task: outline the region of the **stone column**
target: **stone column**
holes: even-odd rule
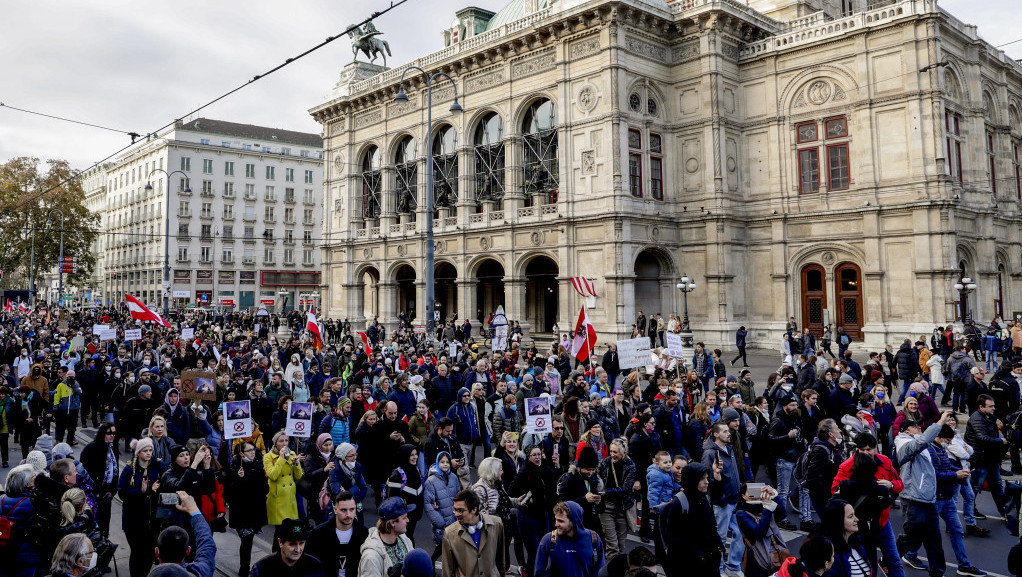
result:
[[[505,313],[510,321],[519,320],[524,335],[530,335],[532,325],[531,320],[527,316],[528,307],[526,291],[526,281],[524,277],[506,277],[504,278],[505,304]],[[486,310],[483,314],[489,314]]]
[[[381,182],[383,190],[381,192],[381,215],[380,220],[381,234],[386,235],[390,233],[390,225],[398,223],[398,216],[396,212],[396,195],[394,192],[396,189],[396,174],[393,166],[388,165],[382,169],[382,177]]]
[[[522,146],[520,141],[509,137],[505,139],[505,170],[504,174],[505,192],[503,206],[507,222],[516,222],[518,209],[524,207],[524,196],[522,192],[522,170],[521,166]]]
[[[397,312],[397,283],[389,280],[381,280],[376,285],[377,310],[379,314],[380,321],[387,327],[388,333],[392,331],[396,326]]]
[[[477,306],[476,299],[477,286],[478,282],[475,278],[462,277],[456,280],[456,286],[458,306],[458,321],[462,322],[467,318],[471,319]]]

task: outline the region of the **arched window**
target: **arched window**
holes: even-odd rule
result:
[[[415,221],[415,213],[417,206],[417,181],[416,140],[411,136],[406,136],[400,141],[395,155],[396,175],[396,205],[398,215],[409,215],[411,221]]]
[[[361,163],[362,189],[362,217],[367,220],[380,218],[382,188],[381,153],[377,146],[372,146],[365,152]]]
[[[491,200],[501,203],[505,190],[504,185],[505,153],[503,139],[504,128],[502,118],[498,114],[491,112],[482,119],[476,128],[474,138],[476,202]]]
[[[434,137],[432,147],[433,160],[434,198],[434,209],[445,208],[455,209],[458,197],[458,160],[456,151],[457,145],[457,135],[455,130],[451,125],[446,125],[439,130]]]
[[[540,99],[533,103],[525,114],[522,127],[523,141],[523,180],[526,205],[531,206],[536,196],[541,195],[545,202],[552,203],[557,201],[558,179],[558,164],[557,115],[553,103],[547,99]]]

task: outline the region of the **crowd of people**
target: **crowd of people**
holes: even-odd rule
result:
[[[1018,534],[1018,489],[1001,475],[1020,472],[1019,386],[1022,381],[1022,326],[995,327],[990,334],[998,345],[971,355],[974,338],[944,330],[856,359],[844,330],[819,338],[792,321],[783,337],[781,366],[759,386],[745,367],[746,328],[737,332],[733,361],[697,342],[692,359],[676,359],[653,347],[649,366],[622,370],[613,344],[584,364],[573,358],[567,336],[539,346],[513,324],[506,351],[488,352],[485,334],[473,339],[471,322],[443,324],[435,344],[424,339],[403,319],[389,335],[375,319],[364,328],[330,320],[313,336],[297,310],[282,319],[235,313],[176,318],[172,328],[133,321],[126,307],[45,315],[35,311],[0,316],[0,458],[8,472],[0,504],[0,576],[101,575],[116,554],[110,524],[124,532],[130,575],[213,575],[216,532],[235,532],[240,542],[238,575],[465,577],[508,575],[570,577],[680,575],[868,577],[882,569],[892,577],[902,577],[907,569],[946,573],[940,519],[950,536],[959,576],[985,576],[968,558],[964,537],[984,538],[994,529]],[[249,400],[252,434],[234,439],[224,430],[226,402]],[[526,426],[526,399],[549,397],[552,431],[543,434]],[[288,436],[285,431],[291,402],[314,404],[309,437]],[[216,399],[191,397],[180,381],[192,369],[215,374]],[[990,491],[1005,529],[983,527],[975,496]],[[636,319],[655,347],[679,323]],[[272,533],[272,554],[253,562],[253,542],[267,530]],[[809,534],[796,553],[784,540],[793,530]],[[94,439],[78,449],[79,427],[96,430]],[[97,325],[116,329],[116,339],[101,340]],[[894,527],[889,510],[901,507],[904,526]],[[125,340],[125,329],[142,328],[142,340]],[[114,500],[120,500],[121,519],[112,519]],[[21,458],[9,456],[12,435]],[[1001,471],[1009,452],[1012,471]]]

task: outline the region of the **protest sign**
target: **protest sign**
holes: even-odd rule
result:
[[[101,341],[116,340],[117,338],[117,330],[108,328],[102,331],[97,335]]]
[[[137,341],[142,339],[142,329],[130,329],[124,331],[124,341]]]
[[[181,336],[182,340],[188,340],[194,338],[194,328],[181,328]]]
[[[288,436],[303,437],[310,437],[312,425],[312,403],[291,402],[289,408],[285,431]]]
[[[191,370],[181,372],[181,386],[180,394],[183,398],[216,401],[216,394],[215,373],[211,371],[199,371]]]
[[[244,401],[229,401],[225,403],[225,421],[224,432],[226,438],[231,439],[248,437],[252,435],[252,431],[250,401],[246,400]]]
[[[651,352],[650,347],[650,341],[648,337],[639,337],[632,339],[617,340],[617,345],[619,357],[619,367],[622,369],[645,366],[649,364]]]
[[[684,358],[683,347],[683,340],[680,334],[668,332],[665,336],[666,343],[669,356],[675,358],[682,359]]]
[[[493,351],[503,351],[507,349],[508,339],[508,326],[506,325],[493,326],[494,336],[492,340],[492,345],[491,347]]]
[[[552,432],[552,412],[550,404],[550,397],[535,397],[524,399],[524,404],[526,416],[526,433],[531,434],[543,434]]]
[[[93,325],[92,334],[99,336],[104,330],[109,330],[109,325],[101,324]]]

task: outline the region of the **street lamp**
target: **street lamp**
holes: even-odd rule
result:
[[[968,295],[976,290],[977,286],[970,277],[963,277],[954,284],[954,289],[959,292],[959,301],[962,307],[961,314],[962,320],[964,324],[968,323],[971,317],[968,305]]]
[[[435,250],[433,234],[434,186],[433,178],[434,162],[432,151],[432,97],[433,81],[438,78],[445,78],[452,83],[454,94],[454,101],[450,108],[450,112],[463,112],[462,108],[458,101],[456,83],[449,75],[443,72],[436,72],[431,76],[418,66],[410,66],[402,74],[399,84],[399,91],[395,98],[395,102],[407,102],[408,98],[403,86],[405,75],[412,70],[419,72],[424,77],[427,89],[427,125],[426,150],[428,155],[427,178],[426,259],[426,331],[427,343],[432,344],[435,338],[434,301],[435,263]]]
[[[167,177],[168,183],[165,193],[166,198],[165,219],[165,249],[163,294],[163,315],[165,318],[169,316],[169,304],[171,283],[170,280],[169,248],[170,228],[170,178],[174,173],[179,173],[185,178],[185,184],[184,193],[191,193],[188,175],[180,170],[176,170],[169,173],[162,168],[155,168],[146,177],[148,182],[144,188],[148,194],[154,191],[150,181],[151,175],[157,172],[163,172]]]
[[[54,212],[59,213],[61,221],[60,238],[58,266],[58,307],[63,307],[63,285],[62,281],[63,277],[64,234],[65,213],[59,208],[53,208],[49,211],[46,224],[48,229],[52,227],[52,222],[50,216]]]
[[[680,334],[682,341],[683,362],[689,363],[694,353],[694,336],[690,327],[687,298],[688,294],[696,289],[695,279],[691,279],[684,273],[681,281],[675,287],[683,293],[683,320]]]

